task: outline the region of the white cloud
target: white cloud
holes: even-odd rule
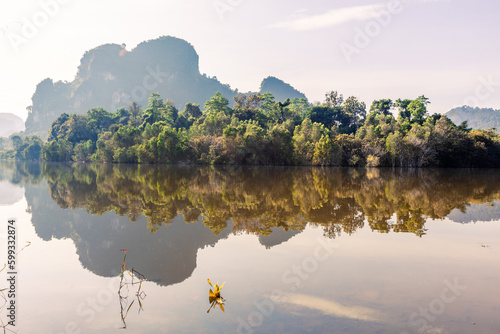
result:
[[[383,10],[391,6],[396,6],[401,7],[410,4],[415,4],[431,2],[448,1],[450,0],[396,0],[391,2],[368,5],[348,7],[331,10],[325,13],[311,16],[291,19],[273,24],[271,27],[285,29],[293,31],[310,31],[343,24],[352,21],[363,21],[381,16]]]
[[[376,4],[370,5],[342,8],[334,10],[331,10],[323,14],[300,18],[276,23],[271,27],[287,29],[294,31],[303,31],[314,30],[342,24],[351,21],[356,20],[360,21],[370,19],[378,16],[381,9],[385,7],[385,4]]]
[[[279,301],[289,304],[319,311],[326,315],[364,321],[385,322],[386,318],[382,313],[376,310],[359,306],[345,306],[336,302],[335,301],[308,295],[288,293],[281,297]]]

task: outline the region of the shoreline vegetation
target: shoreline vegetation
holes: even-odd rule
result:
[[[177,110],[173,101],[164,99],[157,93],[153,93],[144,109],[135,102],[112,113],[100,108],[93,108],[85,114],[62,114],[53,122],[46,143],[38,136],[11,135],[10,140],[0,140],[0,159],[33,160],[53,162],[84,162],[162,164],[329,166],[356,167],[426,167],[493,168],[500,167],[500,136],[493,130],[471,130],[465,122],[457,126],[445,115],[428,115],[427,107],[429,100],[423,95],[415,99],[375,100],[368,111],[365,104],[353,96],[346,98],[334,90],[326,94],[324,103],[309,104],[304,98],[276,102],[272,94],[236,94],[233,107],[221,93],[217,93],[200,108],[198,104],[187,103],[182,111]],[[391,113],[395,108],[398,113],[396,117]]]

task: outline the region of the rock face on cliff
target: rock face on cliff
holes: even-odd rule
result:
[[[9,137],[11,134],[19,132],[24,130],[24,124],[23,120],[19,117],[13,114],[7,113],[0,113],[0,137]]]
[[[193,46],[184,40],[173,37],[161,37],[141,43],[131,51],[127,51],[125,45],[109,44],[103,45],[86,52],[82,58],[75,79],[71,82],[54,81],[48,78],[39,83],[36,88],[26,123],[26,134],[36,134],[46,137],[52,123],[62,113],[86,113],[89,109],[101,107],[112,112],[121,107],[125,107],[134,101],[143,107],[147,105],[149,96],[153,93],[158,93],[165,99],[173,100],[178,109],[182,109],[187,102],[191,102],[202,105],[217,92],[221,92],[231,103],[237,91],[218,81],[216,77],[209,77],[199,72],[199,57]],[[277,100],[305,96],[289,85],[273,77],[269,77],[262,82],[261,91],[274,93]]]

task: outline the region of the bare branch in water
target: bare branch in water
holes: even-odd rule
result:
[[[142,302],[147,296],[145,292],[141,290],[143,281],[146,279],[145,276],[133,268],[128,271],[126,263],[127,250],[125,249],[120,250],[125,252],[121,270],[120,279],[120,286],[118,290],[118,294],[120,303],[120,315],[123,325],[122,329],[127,329],[126,318],[136,299],[139,305],[138,314],[143,310],[143,306]],[[138,284],[137,290],[135,293],[135,298],[129,305],[128,301],[129,291],[129,286],[133,287]],[[131,277],[131,281],[129,283],[126,279],[125,272]]]

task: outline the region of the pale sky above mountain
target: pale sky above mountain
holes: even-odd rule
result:
[[[0,111],[13,113],[25,119],[37,83],[48,77],[56,80],[73,80],[80,60],[85,51],[106,43],[125,43],[129,51],[142,41],[168,35],[185,39],[194,46],[200,57],[200,71],[242,91],[257,90],[262,79],[270,75],[280,78],[306,94],[311,101],[323,101],[325,91],[336,90],[345,96],[356,95],[369,106],[374,99],[389,98],[414,98],[423,94],[431,99],[430,112],[444,112],[462,104],[500,109],[500,41],[498,35],[500,28],[500,2],[493,0],[422,0],[392,1],[342,0],[183,0],[104,0],[24,0],[0,2]]]

